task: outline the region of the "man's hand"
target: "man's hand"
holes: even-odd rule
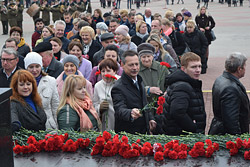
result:
[[[156,128],[157,124],[154,120],[150,120],[149,123],[150,131],[152,131]]]
[[[154,94],[159,95],[163,93],[160,89],[159,87],[150,87],[150,93]]]
[[[141,115],[139,109],[135,108],[133,108],[131,112],[131,116],[133,119],[137,119],[137,118],[141,117]]]
[[[99,111],[100,109],[100,113],[102,116],[102,113],[109,109],[109,104],[105,99],[100,105]]]

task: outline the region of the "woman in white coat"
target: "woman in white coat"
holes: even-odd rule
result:
[[[46,129],[57,129],[57,122],[56,113],[59,103],[59,96],[57,91],[56,82],[55,78],[49,76],[41,70],[43,65],[42,62],[42,58],[38,53],[34,52],[29,52],[26,56],[24,60],[25,64],[25,68],[30,72],[31,72],[34,77],[36,80],[38,88],[38,92],[42,100],[42,105],[47,116]]]

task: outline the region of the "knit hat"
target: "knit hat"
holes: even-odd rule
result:
[[[101,42],[106,40],[113,39],[114,39],[114,37],[113,33],[104,33],[100,36]]]
[[[187,11],[182,14],[185,16],[191,17],[193,15],[188,11]]]
[[[96,24],[96,29],[99,29],[104,31],[108,31],[108,29],[107,25],[103,22],[100,22]]]
[[[155,50],[154,46],[148,43],[144,43],[140,44],[137,48],[137,50],[139,57],[140,57],[145,54],[152,54],[152,56],[155,52]]]
[[[41,53],[42,52],[48,51],[52,51],[52,44],[49,42],[42,42],[40,43],[36,46],[35,47],[33,50],[33,52]]]
[[[115,33],[118,33],[123,35],[124,36],[129,36],[128,31],[129,33],[129,28],[125,25],[120,25],[120,27],[119,25],[115,31]]]
[[[71,54],[68,55],[62,60],[63,64],[64,65],[69,62],[73,63],[77,68],[78,69],[79,68],[79,64],[80,62],[78,58],[74,55],[69,55]]]
[[[26,70],[30,64],[38,64],[42,67],[43,66],[42,59],[42,58],[38,53],[34,52],[29,52],[24,59],[25,67]]]

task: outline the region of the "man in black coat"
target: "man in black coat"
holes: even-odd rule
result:
[[[64,69],[63,64],[57,60],[56,59],[53,55],[52,48],[52,46],[50,42],[40,42],[33,50],[33,51],[39,53],[41,55],[43,63],[43,71],[47,73],[48,73],[48,75],[53,77],[56,78],[61,74]]]
[[[143,84],[142,79],[138,74],[139,70],[139,59],[137,53],[133,51],[126,51],[122,56],[123,69],[124,71],[121,77],[115,84],[111,92],[113,102],[115,111],[115,132],[119,132],[124,131],[133,134],[137,132],[142,134],[149,133],[156,127],[156,123],[153,117],[150,112],[145,111],[139,112],[147,104],[146,95]]]
[[[225,70],[222,75],[217,78],[214,83],[212,91],[213,103],[213,109],[214,117],[210,129],[209,134],[224,134],[226,133],[235,135],[236,134],[249,133],[249,122],[248,124],[249,116],[248,118],[249,110],[249,100],[245,88],[239,80],[240,78],[244,77],[245,72],[246,68],[246,62],[247,58],[240,53],[233,53],[226,59],[225,64]]]
[[[168,135],[177,135],[184,134],[183,130],[188,132],[199,133],[205,133],[206,121],[206,116],[204,104],[203,96],[201,88],[202,87],[202,83],[199,78],[201,71],[201,60],[199,56],[191,52],[187,52],[182,56],[181,61],[181,70],[177,70],[168,77],[167,84],[169,86],[167,89],[166,102],[164,105],[164,119],[163,131]]]

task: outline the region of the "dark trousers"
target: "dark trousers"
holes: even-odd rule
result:
[[[119,10],[120,8],[120,6],[121,0],[117,0],[116,8],[117,7]]]
[[[131,9],[132,1],[133,0],[127,0],[127,8],[130,9]]]
[[[3,33],[4,34],[8,34],[8,21],[2,21]]]
[[[21,28],[22,29],[23,29],[22,26],[22,21],[17,21],[17,26]]]

